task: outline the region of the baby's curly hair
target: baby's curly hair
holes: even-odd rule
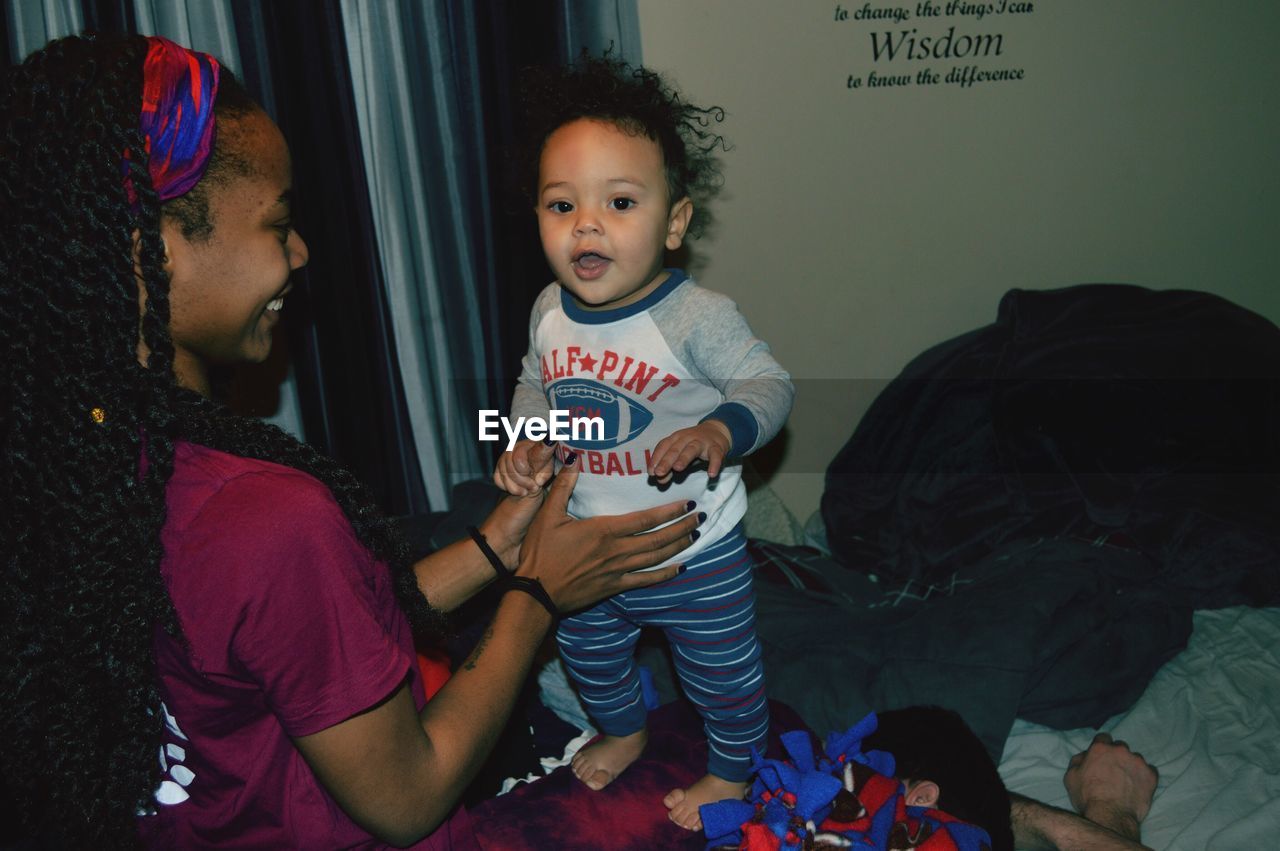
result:
[[[694,200],[694,214],[687,233],[695,238],[704,232],[709,219],[704,205],[718,190],[722,183],[717,149],[728,150],[725,138],[710,128],[725,119],[725,111],[719,105],[703,108],[687,102],[655,72],[608,56],[594,57],[585,52],[575,63],[565,66],[527,69],[521,89],[526,140],[523,179],[526,196],[536,201],[540,155],[547,139],[560,127],[583,118],[607,121],[634,135],[644,135],[657,143],[662,154],[671,203],[687,196]]]

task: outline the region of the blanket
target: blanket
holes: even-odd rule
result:
[[[1171,604],[1189,607],[1275,604],[1280,597],[1280,428],[1280,329],[1262,317],[1208,293],[1096,284],[1049,291],[1011,290],[1002,298],[993,324],[940,344],[920,355],[880,394],[829,468],[821,508],[830,547],[843,565],[893,582],[939,583],[960,569],[973,568],[1010,541],[1052,537],[1123,540],[1151,560],[1153,577]]]

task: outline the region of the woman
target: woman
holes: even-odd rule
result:
[[[676,568],[633,574],[680,552],[697,533],[690,505],[674,504],[620,517],[573,521],[563,512],[577,472],[568,468],[544,494],[503,500],[476,537],[415,564],[351,475],[274,427],[234,416],[209,398],[212,367],[266,358],[293,271],[308,262],[307,246],[290,224],[290,154],[279,131],[216,60],[155,37],[87,37],[58,40],[10,71],[0,92],[0,394],[4,481],[0,489],[5,564],[0,594],[4,778],[27,827],[58,846],[103,845],[309,847],[469,847],[475,840],[455,800],[494,742],[554,614],[675,575]],[[476,650],[428,705],[414,676],[409,625],[430,635],[441,616],[508,570],[515,576]]]

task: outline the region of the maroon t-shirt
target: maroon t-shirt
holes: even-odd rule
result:
[[[287,467],[233,456],[197,445],[178,442],[168,491],[162,569],[188,648],[157,629],[155,648],[167,733],[160,757],[165,773],[155,799],[154,814],[139,818],[140,835],[148,846],[168,848],[385,848],[354,823],[320,784],[290,739],[318,732],[371,707],[394,692],[409,675],[416,706],[425,705],[408,623],[394,601],[389,571],[360,542],[327,488],[312,477]],[[460,809],[414,849],[478,848],[465,812]]]

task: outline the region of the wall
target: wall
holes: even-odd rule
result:
[[[704,285],[732,294],[753,326],[798,380],[800,395],[783,443],[763,461],[776,491],[802,521],[817,508],[826,466],[884,382],[927,346],[992,321],[1000,295],[1011,287],[1052,288],[1091,281],[1213,291],[1280,323],[1280,289],[1273,284],[1280,248],[1276,201],[1280,180],[1280,96],[1280,3],[1245,0],[1222,5],[1182,0],[1048,0],[1009,4],[1003,14],[958,14],[986,3],[937,3],[938,17],[920,17],[922,3],[842,0],[638,0],[644,64],[669,73],[692,102],[726,107],[725,191],[715,204],[718,230],[692,246],[694,268]],[[945,80],[955,67],[1022,71],[1022,79],[959,84]],[[866,13],[898,8],[911,16],[907,20],[866,19]],[[907,86],[869,86],[871,75],[908,78]],[[929,57],[910,60],[904,30]],[[985,55],[962,36],[992,36]],[[892,33],[897,52],[889,60],[885,34]],[[927,68],[939,79],[930,85],[919,77]]]

